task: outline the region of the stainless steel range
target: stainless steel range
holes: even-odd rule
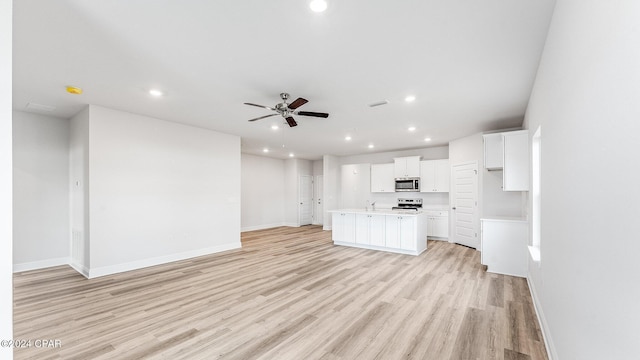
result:
[[[398,205],[394,207],[392,207],[392,210],[413,210],[417,211],[422,209],[422,205],[423,199],[419,198],[398,198]]]

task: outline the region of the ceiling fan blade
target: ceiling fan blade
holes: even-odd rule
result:
[[[289,126],[292,127],[297,126],[297,124],[295,120],[291,117],[287,117],[286,120]]]
[[[245,103],[243,104],[247,105],[263,108],[268,109],[274,111],[276,111],[276,109],[272,108],[267,106],[261,105],[250,103]]]
[[[277,114],[272,114],[263,116],[256,118],[248,120],[249,121],[251,122],[262,119],[273,116],[280,115],[276,113]]]
[[[307,103],[309,101],[301,97],[298,98],[290,104],[288,106],[289,109],[296,109],[301,106]]]
[[[299,115],[317,117],[326,118],[330,115],[327,113],[314,112],[302,111],[297,111],[299,112],[295,112],[295,114]]]

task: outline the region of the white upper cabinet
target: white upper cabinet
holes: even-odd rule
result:
[[[485,168],[488,170],[503,170],[503,191],[529,191],[529,185],[530,164],[529,149],[529,139],[528,130],[515,131],[483,135],[484,141],[484,154]]]
[[[484,143],[484,167],[489,170],[499,170],[503,169],[504,163],[504,148],[503,133],[494,133],[492,134],[487,134],[483,135]]]
[[[395,192],[395,186],[394,173],[395,163],[389,163],[387,164],[371,164],[371,192]]]
[[[420,177],[420,156],[410,156],[406,157],[394,158],[394,172],[395,178],[411,177]]]
[[[449,192],[450,174],[449,159],[442,159],[440,160],[428,160],[420,162],[420,174],[421,182],[420,186],[421,192]]]
[[[527,130],[504,133],[504,156],[503,191],[529,191],[530,160],[529,151],[529,136]]]

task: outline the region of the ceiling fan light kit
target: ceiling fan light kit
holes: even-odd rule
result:
[[[286,102],[291,96],[287,93],[281,93],[280,95],[282,102],[277,104],[273,107],[265,106],[252,103],[243,103],[246,105],[254,106],[264,108],[275,112],[277,113],[263,116],[248,120],[251,122],[273,116],[280,115],[282,116],[290,127],[298,126],[292,115],[310,116],[311,117],[327,118],[329,115],[328,113],[301,111],[297,111],[297,108],[307,103],[309,101],[300,97],[290,103]]]

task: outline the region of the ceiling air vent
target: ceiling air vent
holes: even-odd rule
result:
[[[375,107],[387,104],[390,102],[388,100],[384,100],[382,101],[377,102],[370,104],[369,103],[369,107]]]

